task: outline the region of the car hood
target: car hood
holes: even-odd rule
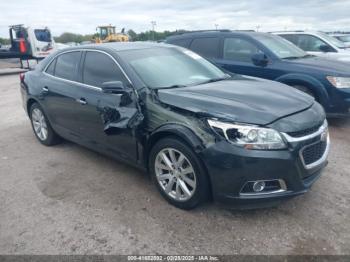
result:
[[[311,97],[286,85],[276,82],[254,78],[246,77],[242,77],[238,80],[228,80],[183,88],[159,89],[158,94],[159,99],[162,103],[206,116],[219,118],[237,122],[261,125],[266,125],[286,116],[302,111],[312,106],[315,100]]]
[[[293,65],[297,66],[303,70],[305,68],[312,70],[317,70],[318,72],[322,71],[325,73],[332,75],[336,74],[349,76],[350,75],[350,71],[349,62],[344,61],[340,61],[339,58],[332,58],[312,57],[307,57],[309,58],[304,58],[292,60],[283,60],[288,62]],[[347,58],[350,59],[350,56]]]

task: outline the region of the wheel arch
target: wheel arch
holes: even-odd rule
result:
[[[291,86],[296,85],[304,86],[308,88],[315,95],[317,99],[321,104],[325,106],[328,105],[329,97],[325,87],[320,81],[313,77],[308,75],[300,74],[287,74],[275,79],[277,81]]]
[[[27,101],[26,107],[28,116],[30,117],[30,110],[31,106],[35,103],[38,103],[40,106],[40,104],[37,100],[33,98],[29,98]]]
[[[203,143],[197,135],[189,128],[183,125],[179,124],[166,124],[161,126],[155,130],[149,135],[147,140],[144,146],[145,150],[144,151],[144,158],[146,163],[148,163],[148,157],[151,150],[156,143],[161,139],[167,137],[175,137],[177,138],[189,146],[197,153],[204,149]]]

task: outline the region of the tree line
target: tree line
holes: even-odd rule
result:
[[[126,32],[129,36],[131,41],[159,41],[163,40],[167,37],[178,33],[185,32],[185,30],[168,31],[168,30],[162,32],[152,31],[152,30],[139,33],[137,33],[133,30],[131,29]],[[99,35],[97,33],[93,34],[87,34],[85,35],[68,32],[65,32],[60,35],[55,37],[54,38],[55,42],[62,43],[66,43],[73,42],[80,43],[84,41],[91,41],[96,37]],[[5,45],[10,44],[10,40],[5,38],[0,38],[0,44],[1,44]]]
[[[158,41],[163,40],[167,37],[177,33],[184,32],[186,31],[184,30],[168,31],[167,30],[162,32],[152,31],[152,30],[139,33],[137,33],[133,30],[131,29],[126,32],[129,36],[131,41]],[[79,43],[85,41],[92,41],[94,38],[98,36],[98,34],[90,34],[84,35],[66,32],[64,33],[63,33],[59,36],[54,38],[56,42],[62,43],[75,42]]]

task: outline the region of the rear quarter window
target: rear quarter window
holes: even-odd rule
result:
[[[216,37],[212,37],[208,38],[197,38],[192,41],[190,48],[193,51],[205,57],[210,58],[218,58],[219,54],[219,41],[220,39]]]

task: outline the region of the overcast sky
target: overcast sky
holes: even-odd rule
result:
[[[332,30],[350,30],[350,0],[245,0],[179,0],[175,1],[159,0],[148,0],[144,1],[138,0],[52,0],[0,0],[0,37],[8,37],[8,25],[16,24],[35,25],[44,25],[49,27],[55,37],[63,32],[71,32],[85,34],[90,34],[94,33],[97,25],[106,24],[114,24],[118,30],[124,27],[138,32],[150,30],[152,21],[156,21],[156,31],[182,29],[191,30],[210,29],[214,28],[217,23],[219,28],[236,29],[255,29],[260,25],[260,31],[303,29]]]

